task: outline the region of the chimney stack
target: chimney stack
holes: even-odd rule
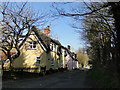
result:
[[[50,30],[48,25],[44,30],[44,33],[50,37]]]
[[[70,45],[68,45],[68,50],[70,50]]]

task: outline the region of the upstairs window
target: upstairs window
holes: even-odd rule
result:
[[[63,48],[62,50],[62,54],[64,55],[65,54],[65,50]]]
[[[36,65],[40,65],[40,57],[36,57]]]
[[[50,44],[50,48],[53,52],[53,43]]]
[[[56,44],[54,44],[54,48],[53,51],[56,52]]]
[[[67,56],[67,52],[65,50],[64,52],[64,56],[66,57]]]
[[[36,49],[37,47],[37,42],[35,41],[29,41],[29,45],[28,48],[31,49]]]
[[[56,52],[58,52],[58,45],[56,45]]]
[[[51,42],[50,46],[50,50],[56,52],[57,50],[56,51],[57,45]]]

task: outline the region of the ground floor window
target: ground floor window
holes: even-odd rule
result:
[[[52,58],[51,60],[51,64],[53,67],[54,63],[54,58]]]
[[[36,57],[36,64],[39,65],[40,65],[40,57]]]

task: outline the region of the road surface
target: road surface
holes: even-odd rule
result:
[[[85,71],[77,70],[72,70],[74,71],[59,72],[52,74],[47,75],[42,77],[43,76],[39,77],[35,77],[31,79],[23,79],[19,80],[3,81],[2,86],[2,88],[92,88],[90,84],[89,78],[88,78],[86,73]]]

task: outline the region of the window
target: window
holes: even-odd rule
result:
[[[55,52],[58,51],[56,50],[57,46],[57,45],[51,42],[50,47],[51,50]]]
[[[62,50],[60,46],[59,45],[58,50],[59,54],[63,53],[62,52]]]
[[[56,53],[58,50],[58,45],[56,45]]]
[[[52,67],[54,64],[54,59],[52,57],[51,62]]]
[[[53,52],[53,43],[50,44],[50,48]]]
[[[67,56],[67,52],[65,50],[64,52],[64,56],[66,57]]]
[[[31,49],[36,49],[37,47],[37,42],[35,41],[30,41],[29,44],[28,48]]]
[[[56,44],[54,44],[54,50],[52,51],[56,52]]]
[[[36,57],[36,64],[39,65],[40,65],[40,57]]]
[[[62,51],[63,56],[65,51],[63,48]]]

